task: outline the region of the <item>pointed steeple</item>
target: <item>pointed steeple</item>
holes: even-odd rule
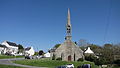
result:
[[[68,13],[67,20],[66,29],[67,37],[66,35],[66,40],[71,40],[71,29],[70,16],[70,11],[68,7]]]
[[[68,14],[67,21],[67,25],[71,26],[70,19],[70,11],[68,7]]]

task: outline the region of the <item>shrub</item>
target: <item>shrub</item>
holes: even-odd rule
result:
[[[82,58],[80,58],[76,61],[84,61],[84,59]]]
[[[59,57],[60,58],[55,59],[58,60],[59,60],[59,61],[63,59]]]
[[[88,55],[90,56],[85,56],[85,60],[93,62],[95,58],[93,55]]]
[[[116,60],[115,59],[114,64],[118,64],[116,65],[120,66],[120,60]]]

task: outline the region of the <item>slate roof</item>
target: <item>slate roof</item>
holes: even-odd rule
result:
[[[32,47],[28,47],[24,49],[27,51],[31,49],[31,48]]]
[[[19,46],[15,43],[6,41],[10,46],[14,46],[17,47]]]
[[[0,47],[8,48],[4,45],[1,45],[0,43]]]

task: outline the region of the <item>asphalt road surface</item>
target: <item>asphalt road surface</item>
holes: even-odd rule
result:
[[[46,67],[42,67],[30,66],[28,65],[16,64],[11,61],[15,60],[13,61],[18,60],[24,60],[24,58],[15,58],[11,59],[0,59],[0,64],[8,65],[17,66],[28,68],[48,68]]]

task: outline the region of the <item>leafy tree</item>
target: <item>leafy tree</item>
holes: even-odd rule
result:
[[[76,61],[84,61],[84,59],[82,58],[80,58]]]
[[[20,44],[18,44],[18,49],[24,49],[22,45]]]
[[[106,60],[103,58],[96,58],[95,60],[94,58],[94,63],[97,65],[101,65],[106,64]]]
[[[62,44],[57,44],[53,47],[56,49]]]
[[[35,53],[34,55],[38,55],[40,53],[36,52]]]
[[[78,43],[79,46],[87,47],[89,44],[85,39],[80,39]]]
[[[100,55],[102,51],[102,47],[99,46],[94,44],[89,44],[88,48],[89,46],[91,49],[95,54],[96,55]]]
[[[43,55],[44,53],[43,49],[42,51],[41,49],[39,52],[39,55]]]
[[[120,56],[120,44],[112,45],[114,44],[104,44],[103,46],[99,46],[94,44],[89,44],[87,47],[81,46],[80,47],[83,51],[88,47],[92,48],[91,49],[91,51],[92,49],[96,56],[99,56],[99,58],[95,58],[92,56],[85,56],[85,58],[86,60],[95,62],[96,65],[108,64],[112,64],[115,63],[116,60],[120,58],[115,57],[117,58],[114,57],[116,56]]]
[[[103,58],[98,58],[93,55],[90,54],[90,55],[85,56],[85,60],[93,62],[97,65],[101,65],[106,64],[106,60]]]
[[[117,44],[113,46],[113,54],[116,55],[120,55],[120,44]]]
[[[103,47],[103,51],[102,49],[103,53],[102,51],[102,57],[106,59],[106,61],[108,64],[112,64],[114,59],[113,50],[113,45],[111,44],[105,44]]]
[[[23,46],[20,44],[18,46],[18,53],[25,51],[24,50]]]
[[[81,48],[84,52],[85,51],[86,47],[82,46],[80,46],[80,50]]]
[[[90,54],[91,55],[86,55],[85,58],[85,60],[93,62],[95,61],[93,60],[97,58],[95,57],[94,56]]]

